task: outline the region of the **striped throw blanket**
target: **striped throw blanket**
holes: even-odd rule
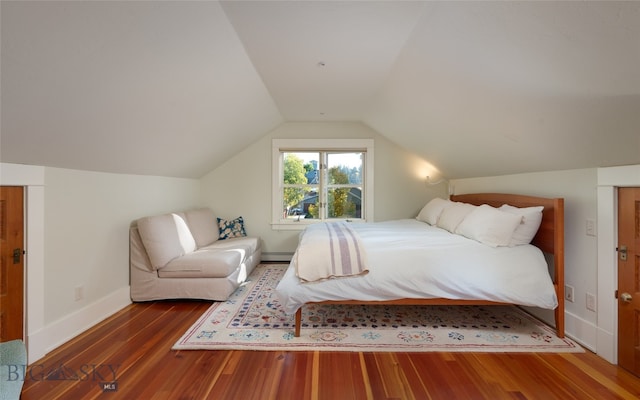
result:
[[[303,282],[312,282],[332,278],[368,274],[368,266],[365,250],[356,232],[344,222],[331,222],[311,225],[302,233],[298,247],[294,256],[297,276]]]

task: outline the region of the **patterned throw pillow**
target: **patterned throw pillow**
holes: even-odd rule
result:
[[[219,235],[219,239],[222,240],[229,238],[246,236],[244,225],[243,217],[241,216],[233,220],[226,220],[221,218],[217,218],[220,233]]]

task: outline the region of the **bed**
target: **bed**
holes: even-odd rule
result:
[[[520,208],[543,206],[542,219],[531,244],[515,246],[490,246],[415,219],[410,219],[348,225],[365,251],[356,257],[367,256],[366,268],[348,276],[305,282],[298,277],[296,260],[306,260],[295,256],[276,290],[279,299],[286,313],[295,313],[295,336],[300,336],[303,305],[313,303],[328,304],[459,305],[480,305],[513,304],[554,310],[555,326],[558,337],[564,337],[564,202],[562,198],[546,198],[499,193],[451,195],[450,200],[457,204],[486,205],[497,208],[505,204]],[[307,232],[301,236],[301,246]]]

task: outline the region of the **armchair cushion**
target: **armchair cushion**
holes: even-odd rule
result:
[[[224,251],[204,250],[200,250],[175,259],[171,261],[163,268],[158,271],[158,276],[162,278],[170,277],[185,278],[223,278],[228,276],[234,272],[243,260],[243,256],[240,252],[230,250]]]
[[[198,248],[208,245],[218,240],[219,236],[219,229],[217,219],[213,211],[207,208],[202,208],[200,209],[192,210],[184,212],[189,227],[194,238]]]
[[[175,258],[194,251],[196,248],[196,243],[184,219],[184,215],[175,213],[142,218],[138,220],[138,228],[140,236],[148,255],[154,270],[162,268],[170,261]]]

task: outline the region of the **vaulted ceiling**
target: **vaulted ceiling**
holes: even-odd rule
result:
[[[109,172],[198,178],[212,170],[285,121],[359,121],[430,162],[451,178],[630,164],[640,164],[640,2],[630,2],[268,1],[41,2],[1,2],[1,90],[0,161]]]

